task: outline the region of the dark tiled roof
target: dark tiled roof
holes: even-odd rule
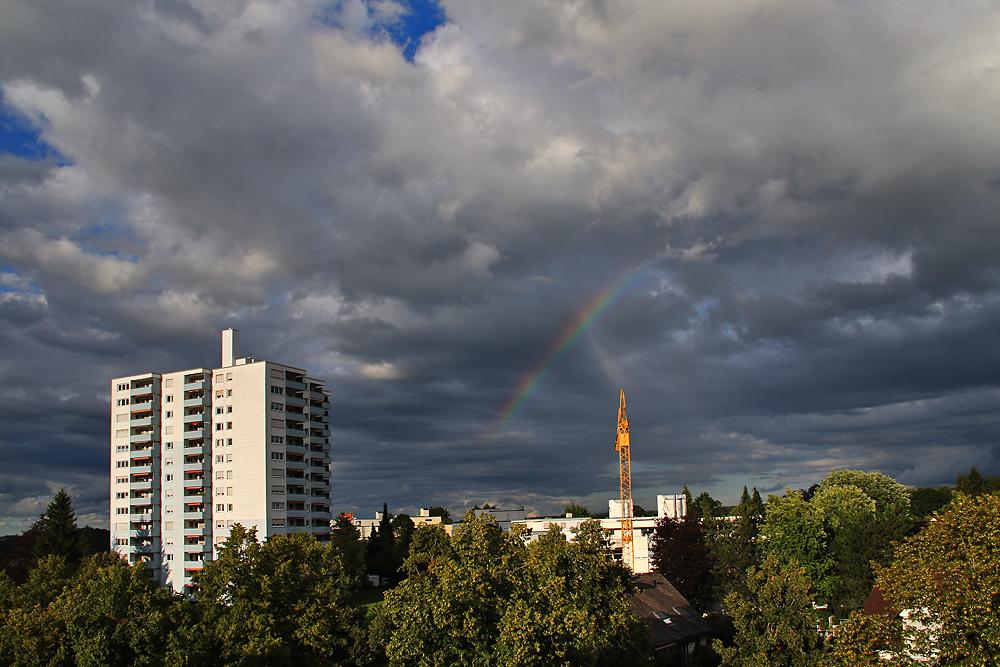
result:
[[[674,586],[659,573],[651,573],[635,576],[634,582],[638,590],[631,600],[634,613],[646,622],[649,629],[649,641],[654,651],[681,643],[691,642],[710,635],[711,627],[677,590]]]

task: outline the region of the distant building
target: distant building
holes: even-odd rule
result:
[[[681,518],[687,514],[683,495],[659,495],[657,499],[658,517],[633,517],[634,573],[641,574],[650,572],[649,553],[650,541],[657,520],[664,517]],[[536,539],[554,526],[558,528],[570,539],[574,537],[581,524],[591,517],[576,517],[569,514],[561,517],[526,518],[510,522],[525,525],[531,530],[531,539]],[[609,518],[599,519],[601,527],[609,531],[613,550],[620,555],[622,546],[621,517],[621,501],[612,499],[609,503]]]
[[[165,374],[150,372],[112,380],[111,437],[111,546],[131,563],[145,562],[155,579],[179,592],[192,592],[192,575],[201,569],[204,560],[213,558],[234,524],[257,528],[259,540],[277,534],[306,531],[325,541],[330,534],[330,465],[329,396],[320,380],[308,377],[303,369],[272,362],[239,357],[239,332],[230,328],[222,333],[222,365],[218,368],[197,368]]]

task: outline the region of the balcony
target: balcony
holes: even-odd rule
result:
[[[298,407],[305,408],[306,404],[306,400],[305,399],[293,396],[286,396],[285,403],[286,401],[286,405],[296,406]]]
[[[292,411],[286,411],[286,420],[292,420],[300,422],[304,422],[307,416],[301,413],[297,413]]]
[[[134,434],[130,435],[129,442],[133,444],[136,443],[142,443],[147,442],[151,443],[157,441],[156,434],[153,430],[144,433]]]
[[[188,424],[196,423],[200,424],[206,421],[204,412],[195,412],[190,414],[185,413],[183,420],[186,426]]]
[[[300,392],[305,392],[308,388],[306,384],[302,382],[297,381],[290,379],[286,379],[285,383],[286,389],[286,395],[289,390]]]
[[[158,393],[158,384],[151,384],[140,387],[134,387],[130,389],[130,397],[151,396],[155,393]],[[134,405],[136,401],[129,401]]]
[[[151,478],[147,480],[135,481],[130,481],[129,487],[130,491],[135,491],[152,490],[159,487],[158,486],[154,486],[154,482]]]
[[[208,378],[189,382],[185,382],[183,388],[185,392],[198,391],[203,391],[209,388],[210,382]]]

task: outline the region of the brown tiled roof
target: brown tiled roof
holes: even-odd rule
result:
[[[681,643],[691,642],[707,636],[711,633],[711,627],[677,590],[674,586],[659,573],[651,573],[635,576],[634,581],[638,591],[631,600],[634,613],[646,622],[649,629],[649,641],[654,651]]]
[[[863,610],[863,615],[882,615],[894,618],[899,616],[899,611],[892,610],[884,597],[883,593],[878,587],[874,587],[864,605]]]

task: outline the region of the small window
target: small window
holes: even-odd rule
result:
[[[164,433],[166,435],[172,435],[173,433],[173,428],[175,428],[171,425],[167,425],[169,426],[165,426]]]
[[[116,415],[116,423],[128,422],[131,416],[127,413],[123,413]]]
[[[215,424],[215,429],[216,431],[220,431],[223,430],[223,425],[221,422]]]
[[[219,389],[221,390],[216,390],[215,395],[216,398],[223,398],[224,394],[223,390]]]
[[[227,391],[226,389],[226,396],[228,397],[232,397],[233,395],[233,391],[232,389],[228,389]]]
[[[284,495],[285,491],[285,487],[282,485],[273,485],[272,488],[272,493]]]
[[[216,494],[214,495],[221,496],[225,495],[224,487],[217,487],[216,490]]]
[[[116,479],[116,483],[122,484],[123,483],[128,483],[128,477],[117,477]]]
[[[233,427],[233,422],[227,422],[226,424],[226,428],[227,430],[231,430]]]
[[[228,381],[232,380],[232,372],[227,372],[226,376],[226,380]]]
[[[164,464],[166,466],[172,466],[173,464],[173,460],[169,458],[167,459],[165,459]]]
[[[166,396],[166,402],[168,403],[173,402],[173,395],[170,395]]]
[[[284,453],[282,452],[271,452],[271,460],[278,461],[284,461]]]
[[[225,473],[223,470],[219,470],[217,471],[216,472],[216,479],[222,479],[225,477]]]
[[[168,410],[167,412],[166,410],[165,417],[168,418],[168,419],[173,417],[173,411]]]
[[[119,438],[123,437],[127,437],[128,435],[129,430],[127,429],[118,429],[115,433],[115,437]]]
[[[172,505],[166,505],[164,508],[165,514],[169,514],[174,512],[174,509]]]
[[[278,412],[284,412],[284,404],[276,402],[270,402],[270,410]]]
[[[231,454],[227,454],[226,457],[226,461],[227,463],[231,463],[233,460],[233,455]]]
[[[225,380],[224,379],[221,373],[220,374],[216,376],[216,383],[221,383]]]
[[[225,505],[221,503],[220,503],[216,505],[216,511],[220,512],[224,512],[225,510]]]
[[[173,528],[173,522],[171,521],[165,521],[163,525],[165,530],[172,530]]]
[[[271,521],[271,526],[274,527],[284,527],[285,523],[284,519],[275,519]]]
[[[274,510],[284,510],[285,508],[285,503],[283,502],[272,502],[271,505],[271,509]]]
[[[223,454],[217,454],[215,457],[215,462],[218,463],[224,463],[225,459]]]
[[[226,470],[226,478],[229,479],[233,479],[233,474],[234,474],[232,470],[228,470],[227,472]]]
[[[221,406],[217,406],[215,410],[215,413],[218,414],[223,414],[223,407]]]
[[[166,489],[164,493],[165,493],[165,497],[173,497],[173,490],[171,489]]]
[[[231,438],[227,438],[227,446],[232,446],[233,442],[233,439]]]
[[[173,378],[169,378],[165,380],[165,388],[169,388],[173,387],[173,382],[174,382]]]
[[[223,439],[220,438],[215,440],[216,447],[220,447],[223,446]]]
[[[166,442],[165,444],[165,448],[168,450],[172,450],[174,446],[174,443],[172,442]]]
[[[273,444],[284,444],[284,436],[271,435],[270,438],[270,442]]]
[[[173,474],[166,474],[165,477],[165,481],[169,481],[168,482],[173,480]]]
[[[277,478],[284,478],[285,476],[285,471],[282,469],[272,469],[272,477]]]
[[[284,393],[284,388],[279,386],[272,385],[271,384],[270,389],[271,394],[278,395],[283,395]]]
[[[227,511],[231,512],[234,511],[233,508],[234,507],[233,504],[228,504],[227,507]]]

